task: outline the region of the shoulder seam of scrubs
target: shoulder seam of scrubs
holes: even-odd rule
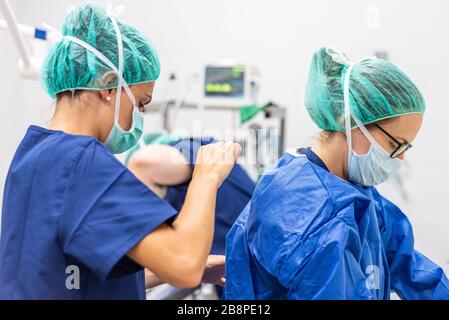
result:
[[[93,140],[83,147],[84,148],[80,151],[71,167],[69,179],[67,180],[67,184],[65,189],[63,198],[62,199],[62,203],[64,203],[68,184],[71,182],[73,170],[78,164],[81,158],[85,153],[88,148],[92,145],[101,147],[106,149],[105,150],[107,155],[111,155],[111,157],[121,164],[106,148],[102,143],[95,139],[93,139]],[[61,232],[61,228],[60,221],[58,221],[58,240],[61,241],[62,237]],[[79,223],[74,233],[76,232],[79,226],[83,223],[84,219],[82,219]],[[123,174],[123,169],[117,176],[117,178],[121,175]],[[71,239],[67,239],[67,243],[69,243]],[[65,252],[65,248],[62,248],[62,251]]]
[[[72,177],[73,170],[76,166],[80,160],[82,156],[89,146],[93,143],[95,143],[95,138],[80,150],[78,155],[75,158],[73,163],[70,168],[70,173],[64,190],[64,194],[62,198],[62,204],[64,203],[66,196],[67,188],[69,184]],[[61,220],[59,217],[58,222],[58,229],[57,234],[58,244],[62,244],[61,224]],[[64,248],[62,246],[61,248],[62,252],[64,252]],[[61,208],[61,214],[62,212],[62,206]]]

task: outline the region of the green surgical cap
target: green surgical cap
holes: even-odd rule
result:
[[[425,109],[424,99],[420,91],[407,75],[391,63],[381,59],[373,58],[363,60],[358,63],[354,64],[350,77],[350,107],[351,115],[356,118],[364,125],[382,120],[407,114],[424,113]],[[331,48],[322,48],[314,54],[307,82],[305,98],[305,105],[310,116],[320,129],[332,131],[345,131],[345,125],[343,88],[345,75],[350,62],[346,56]]]
[[[54,99],[57,93],[77,89],[100,90],[117,88],[118,77],[110,76],[113,71],[90,51],[71,41],[62,39],[51,47],[43,65],[41,73],[41,82],[45,91]],[[116,32],[109,16],[105,10],[96,5],[87,3],[79,6],[66,16],[62,28],[62,35],[75,37],[85,42],[96,49],[109,59],[118,69],[118,48]],[[158,56],[153,46],[145,36],[133,27],[121,21],[116,21],[122,34],[123,46],[123,78],[130,85],[155,81],[160,76],[160,64]]]

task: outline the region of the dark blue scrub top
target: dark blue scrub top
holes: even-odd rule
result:
[[[111,154],[104,145],[92,137],[70,135],[60,131],[53,131],[31,125],[18,148],[9,170],[4,190],[1,237],[0,242],[0,299],[145,299],[145,292],[143,268],[126,256],[127,252],[157,227],[177,214],[176,210],[146,187]],[[79,290],[75,280],[79,270]]]
[[[218,191],[217,196],[215,219],[215,230],[211,254],[225,255],[225,249],[226,235],[233,224],[250,199],[255,187],[255,184],[240,165],[236,164],[228,177],[223,183]],[[191,138],[174,141],[171,145],[176,148],[187,158],[193,169],[199,148],[203,145],[213,143],[214,139],[210,137],[205,137],[201,138]],[[190,181],[181,185],[168,187],[164,199],[178,211],[182,208]]]

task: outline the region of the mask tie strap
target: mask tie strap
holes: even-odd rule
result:
[[[357,127],[359,127],[371,143],[376,143],[368,131],[360,121],[355,116],[351,116],[350,103],[350,79],[351,73],[353,69],[354,63],[349,63],[346,69],[344,80],[344,85],[343,89],[344,101],[345,123],[345,128],[347,140],[348,148],[348,170],[350,166],[352,147],[352,134],[351,117],[356,123]],[[359,60],[356,64],[360,63],[364,61],[374,59],[378,59],[375,57],[367,57]]]
[[[348,150],[348,171],[351,163],[352,141],[352,134],[351,132],[352,128],[351,123],[350,100],[350,76],[353,68],[353,64],[351,64],[347,67],[344,79],[344,86],[343,91],[344,101],[345,123],[346,136],[347,140]]]
[[[118,55],[118,71],[120,76],[118,80],[116,99],[115,106],[115,112],[114,119],[116,123],[118,122],[120,113],[120,106],[122,89],[124,81],[123,76],[123,44],[122,35],[118,24],[111,14],[109,17],[114,27],[117,39]],[[135,100],[134,96],[126,91],[130,99],[135,107]]]
[[[113,71],[117,74],[120,79],[122,76],[119,72],[116,66],[105,56],[95,48],[90,45],[87,43],[75,37],[71,36],[63,36],[62,39],[65,40],[73,42],[83,47],[92,53],[99,59],[103,62]],[[123,87],[127,94],[133,97],[132,93],[129,87],[124,79],[122,79],[123,83]],[[132,101],[134,100],[133,98]]]

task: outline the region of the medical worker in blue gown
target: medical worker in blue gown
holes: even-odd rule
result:
[[[415,249],[412,226],[403,212],[378,192],[375,186],[385,181],[397,172],[421,127],[425,106],[424,99],[415,84],[399,68],[384,60],[373,58],[351,63],[346,56],[330,48],[322,48],[314,54],[307,85],[305,104],[312,119],[323,132],[318,142],[312,148],[298,148],[286,153],[272,170],[266,172],[259,182],[251,200],[228,234],[225,297],[229,299],[389,299],[392,289],[403,299],[449,299],[449,282],[442,269]]]
[[[140,32],[94,5],[86,4],[78,7],[67,16],[62,27],[62,37],[49,52],[42,71],[42,83],[47,93],[56,100],[56,110],[49,129],[33,126],[28,129],[15,154],[8,174],[4,191],[0,251],[0,299],[145,299],[144,268],[150,269],[161,281],[180,287],[196,287],[202,279],[212,283],[223,283],[222,264],[211,263],[204,273],[212,243],[215,205],[217,189],[232,169],[240,147],[232,143],[211,144],[200,149],[184,205],[179,212],[145,186],[112,155],[128,150],[136,144],[143,130],[143,116],[139,110],[152,99],[154,83],[160,72],[159,59],[152,45]]]

